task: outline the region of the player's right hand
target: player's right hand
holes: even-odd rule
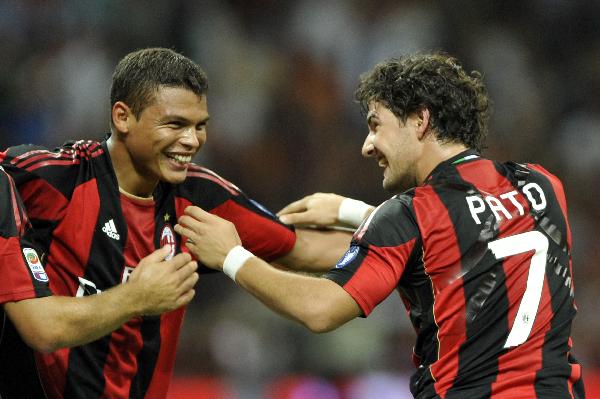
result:
[[[197,273],[197,263],[191,260],[191,256],[186,253],[181,253],[168,260],[164,260],[170,253],[170,246],[165,246],[142,259],[131,274],[127,284],[131,286],[132,294],[139,296],[139,302],[142,306],[141,313],[145,315],[154,315],[173,310],[189,303],[195,295],[194,287],[199,277]]]
[[[288,224],[293,224],[303,226],[311,226],[325,227],[339,224],[338,215],[340,205],[346,197],[331,193],[316,193],[305,197],[300,200],[290,203],[278,212],[281,221]]]

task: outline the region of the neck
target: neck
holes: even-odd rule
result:
[[[139,198],[151,198],[158,181],[151,181],[136,169],[135,164],[130,154],[127,150],[123,142],[117,137],[118,133],[114,133],[107,139],[107,145],[113,167],[117,180],[120,191],[126,195]]]
[[[119,185],[119,190],[121,194],[125,195],[127,197],[132,198],[136,200],[140,200],[145,201],[153,200],[153,196],[152,195],[143,197],[133,194],[127,191],[121,187]]]
[[[445,161],[468,149],[465,145],[453,143],[441,144],[435,139],[424,144],[423,155],[417,169],[417,177],[419,184],[423,183],[436,166]]]

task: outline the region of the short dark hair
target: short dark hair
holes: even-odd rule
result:
[[[118,63],[113,74],[110,96],[111,106],[118,101],[122,101],[130,107],[137,119],[144,109],[152,103],[155,93],[162,86],[187,88],[199,96],[206,94],[208,87],[208,82],[205,72],[194,62],[188,58],[172,50],[165,48],[146,48],[128,54]]]
[[[362,75],[354,97],[360,104],[363,112],[367,112],[370,103],[374,101],[381,103],[391,110],[404,123],[410,115],[424,108],[430,111],[430,124],[435,131],[437,139],[444,142],[457,142],[481,151],[487,134],[490,105],[488,94],[480,73],[475,70],[468,75],[455,58],[442,53],[433,53],[429,54],[416,54],[400,58],[391,59],[377,65],[370,71]]]

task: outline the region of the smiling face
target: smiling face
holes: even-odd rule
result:
[[[408,117],[406,123],[397,118],[387,107],[377,101],[370,104],[367,116],[367,123],[369,127],[369,131],[362,148],[362,154],[366,157],[373,157],[383,169],[383,188],[391,192],[398,193],[417,185],[417,161],[422,150],[417,135],[417,129],[421,122],[415,114]]]
[[[159,180],[177,185],[185,180],[188,166],[195,154],[200,150],[206,139],[206,128],[208,117],[206,95],[199,96],[190,90],[183,88],[162,86],[157,90],[153,101],[141,113],[137,119],[124,103],[113,105],[113,118],[119,119],[119,107],[122,107],[122,122],[114,122],[121,139],[116,140],[119,149],[115,151],[115,140],[111,140],[111,152],[119,184],[123,189],[133,194],[143,196],[151,195]]]

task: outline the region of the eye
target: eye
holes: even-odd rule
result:
[[[165,125],[170,128],[173,129],[181,129],[184,125],[182,122],[178,121],[170,121],[165,124]]]
[[[368,125],[369,129],[371,132],[376,132],[377,128],[379,125],[379,124],[376,120],[372,119],[368,121]]]

